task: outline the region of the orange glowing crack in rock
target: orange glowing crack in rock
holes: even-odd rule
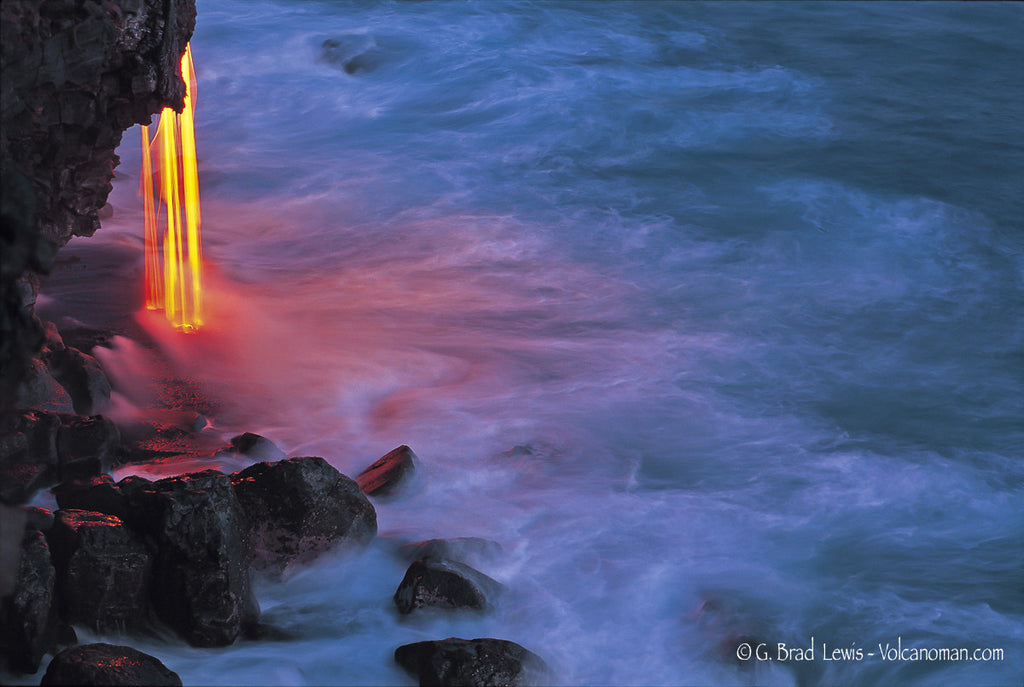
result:
[[[201,283],[202,279],[201,222],[194,126],[194,108],[196,87],[190,45],[186,46],[181,62],[181,70],[186,89],[183,111],[179,114],[167,106],[161,113],[156,135],[151,141],[148,126],[142,126],[142,160],[141,193],[144,199],[145,251],[145,302],[148,309],[163,309],[167,318],[176,328],[186,331],[196,331],[202,324]],[[154,186],[158,186],[165,221],[162,239],[159,234],[160,209],[154,202]],[[154,184],[154,167],[158,173],[158,183]]]

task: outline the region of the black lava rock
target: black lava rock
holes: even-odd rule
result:
[[[37,490],[56,484],[59,475],[58,464],[57,439],[61,424],[61,415],[44,411],[22,411],[3,415],[0,419],[0,503],[19,504],[29,500]]]
[[[489,638],[471,639],[449,638],[444,640],[419,642],[398,647],[395,651],[395,661],[410,674],[418,679],[421,686],[492,687],[510,685],[526,685],[550,682],[551,676],[550,670],[540,657],[511,641]]]
[[[124,519],[127,514],[127,505],[125,497],[110,475],[104,474],[82,479],[65,482],[53,489],[58,504],[61,509],[72,509],[94,511]]]
[[[120,442],[120,435],[114,423],[105,417],[98,415],[89,417],[70,415],[65,415],[58,434],[57,443],[60,478],[64,480],[98,475],[110,469],[115,460]]]
[[[394,494],[407,480],[410,475],[415,471],[416,461],[416,456],[408,446],[402,445],[386,454],[360,473],[356,479],[361,490],[368,495],[375,496],[385,496]]]
[[[0,655],[5,658],[9,667],[15,671],[33,673],[38,670],[43,654],[54,649],[56,633],[56,617],[54,601],[55,575],[46,538],[39,530],[30,527],[25,529],[20,551],[14,554],[20,556],[13,593],[4,597],[0,603]]]
[[[365,544],[377,534],[376,511],[354,481],[341,473],[320,457],[297,457],[270,463],[257,463],[231,476],[231,481],[249,520],[256,568],[283,571],[288,565],[309,560],[343,542],[359,545]]]
[[[275,444],[268,439],[258,434],[247,432],[231,438],[229,447],[219,450],[216,455],[235,454],[241,454],[257,461],[274,461],[286,459],[287,455]]]
[[[247,626],[257,621],[259,610],[251,591],[249,573],[251,554],[248,536],[249,524],[227,476],[212,469],[151,482],[137,478],[129,482],[123,480],[118,486],[128,499],[130,522],[147,532],[155,541],[157,550],[151,589],[153,606],[159,617],[196,646],[222,646],[231,644]]]
[[[54,515],[50,510],[39,507],[23,507],[27,520],[28,526],[41,531],[45,534],[51,529],[54,523]]]
[[[496,595],[501,589],[500,583],[469,566],[452,560],[428,557],[413,562],[409,567],[393,598],[400,612],[406,614],[418,608],[424,607],[485,609],[488,605],[488,599]]]
[[[89,415],[106,411],[110,404],[111,386],[99,362],[93,357],[71,347],[64,347],[49,352],[48,361],[50,372],[71,397],[76,414]]]
[[[119,518],[98,512],[79,510],[60,510],[55,515],[54,525],[49,534],[57,576],[57,594],[63,618],[68,622],[86,625],[100,632],[120,631],[141,626],[146,621],[153,560],[153,556],[136,533],[131,531]]]
[[[70,647],[57,654],[50,663],[40,685],[61,685],[160,686],[182,687],[182,682],[179,676],[168,668],[158,659],[130,647],[98,643]]]

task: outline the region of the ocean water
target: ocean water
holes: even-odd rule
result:
[[[200,651],[172,638],[129,640],[160,658],[189,684],[413,684],[391,659],[398,644],[450,636],[510,638],[543,656],[562,685],[705,685],[1019,684],[1024,671],[1024,65],[1024,6],[1018,4],[485,2],[373,2],[200,0],[193,49],[198,77],[197,127],[208,281],[207,330],[183,337],[145,320],[180,374],[200,379],[220,404],[210,432],[260,431],[293,455],[321,455],[350,475],[401,443],[421,457],[419,480],[405,497],[378,505],[381,538],[362,555],[326,557],[283,581],[257,581],[264,620],[292,637]],[[400,619],[390,599],[405,570],[392,548],[405,540],[481,536],[501,543],[504,555],[478,566],[507,587],[489,615],[432,613]],[[126,133],[111,217],[94,239],[133,251],[132,275],[141,273],[138,131]],[[891,660],[885,647],[1000,649],[996,661]],[[738,661],[732,656],[739,635],[771,647],[815,647],[814,660]],[[130,340],[102,356],[131,406],[128,378],[146,373]],[[859,660],[823,660],[834,647],[862,652]],[[117,473],[158,474],[169,467],[129,466]]]

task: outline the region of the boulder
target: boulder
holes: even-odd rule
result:
[[[248,535],[248,522],[227,475],[214,470],[206,470],[152,482],[139,478],[121,480],[118,486],[127,499],[129,521],[152,536],[157,546],[151,597],[156,614],[195,646],[222,646],[231,644],[246,627],[257,620],[259,611],[251,591],[249,576],[251,557]]]
[[[117,517],[97,512],[71,509],[58,511],[48,538],[53,552],[53,560],[57,573],[57,596],[62,615],[67,622],[85,625],[99,632],[114,632],[141,626],[146,621],[153,557],[140,538]]]
[[[43,348],[45,352],[50,353],[63,351],[66,347],[62,337],[55,323],[48,321],[42,321],[42,325],[44,333],[44,339]]]
[[[62,422],[57,438],[57,445],[60,479],[63,480],[97,475],[110,469],[117,455],[120,439],[117,428],[111,420],[99,415],[89,417],[70,415],[62,416]]]
[[[28,500],[36,490],[50,486],[60,481],[97,475],[109,469],[116,459],[120,440],[118,430],[112,421],[100,415],[88,417],[70,414],[33,410],[5,416],[0,424],[0,500],[7,503],[22,503]]]
[[[28,438],[22,433],[11,431],[2,431],[0,434],[0,464],[5,464],[19,460],[24,460],[29,449]]]
[[[182,682],[178,675],[169,669],[158,659],[130,647],[98,643],[70,647],[57,654],[50,663],[40,685],[56,685],[167,686],[182,687]]]
[[[505,640],[489,638],[471,639],[449,638],[444,640],[419,642],[398,647],[395,651],[395,660],[401,667],[418,680],[420,685],[482,687],[551,683],[551,672],[542,659],[516,643]]]
[[[25,514],[28,526],[39,530],[46,534],[52,527],[54,523],[54,515],[50,510],[40,507],[22,507]]]
[[[153,523],[146,521],[147,511],[143,506],[147,494],[153,491],[153,482],[140,476],[130,475],[115,483],[109,474],[102,474],[66,481],[51,489],[60,508],[66,510],[70,509],[92,511],[117,517],[135,531],[145,534],[154,527]]]
[[[72,398],[50,373],[44,362],[39,359],[33,359],[16,393],[15,408],[30,408],[48,411],[71,413],[74,409]]]
[[[0,461],[13,460],[24,460],[56,467],[58,463],[57,438],[62,422],[62,415],[52,412],[37,410],[28,410],[6,416],[0,428],[0,434],[8,439],[2,443],[9,448],[0,449]]]
[[[28,501],[36,491],[56,483],[58,476],[57,436],[61,425],[59,414],[43,411],[23,411],[4,415],[0,423],[0,503],[19,504]]]
[[[114,516],[123,520],[127,517],[127,505],[125,497],[110,475],[103,474],[76,480],[70,480],[59,485],[52,490],[61,509],[71,509],[93,511]]]
[[[274,461],[286,459],[287,455],[269,439],[255,433],[247,432],[231,438],[229,447],[217,451],[216,456],[236,454],[240,454],[258,461]]]
[[[23,509],[0,503],[0,598],[6,597],[14,591],[21,556],[20,552],[25,529],[28,523],[28,513]]]
[[[341,543],[361,545],[372,539],[377,531],[376,512],[354,481],[338,471],[321,457],[295,457],[271,463],[263,462],[255,464],[231,476],[231,482],[249,520],[254,553],[254,563],[257,568],[283,571],[290,565],[310,560]]]
[[[0,653],[11,670],[28,673],[35,673],[39,668],[43,654],[54,649],[56,634],[56,616],[54,602],[55,573],[46,539],[42,532],[33,528],[25,528],[21,543],[21,550],[12,552],[5,549],[2,553],[5,559],[17,557],[18,564],[13,593],[4,597],[0,603]]]
[[[107,411],[110,405],[111,385],[100,364],[95,358],[74,348],[62,347],[50,350],[47,357],[49,371],[60,385],[66,390],[72,400],[74,412],[83,415],[90,415]]]
[[[8,504],[20,504],[30,500],[36,491],[51,485],[55,482],[53,470],[49,466],[31,463],[16,462],[5,464],[0,464],[0,502]]]
[[[498,582],[469,566],[449,559],[429,557],[412,562],[393,597],[399,611],[405,614],[422,607],[486,609],[488,605],[489,598],[493,598],[502,588]]]
[[[360,473],[356,479],[361,490],[368,495],[377,497],[391,495],[407,482],[408,478],[415,470],[416,456],[408,446],[402,445],[386,454]]]

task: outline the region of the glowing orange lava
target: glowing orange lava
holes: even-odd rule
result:
[[[148,125],[142,127],[142,161],[141,192],[144,198],[145,234],[145,302],[148,309],[163,309],[167,318],[178,328],[187,331],[197,330],[202,324],[201,282],[202,278],[201,223],[194,127],[195,76],[189,44],[181,60],[181,70],[186,89],[183,111],[179,114],[170,108],[164,108],[161,114],[156,136],[150,141]],[[153,167],[158,170],[158,186],[165,220],[162,241],[158,230],[160,211],[154,201]],[[157,164],[153,164],[153,147]]]

